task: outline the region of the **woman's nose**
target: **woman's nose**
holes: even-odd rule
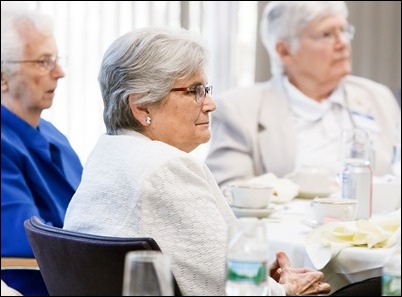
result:
[[[216,105],[214,100],[213,99],[211,95],[207,94],[206,93],[206,97],[203,103],[203,108],[202,106],[203,112],[210,112],[215,110],[216,109]]]

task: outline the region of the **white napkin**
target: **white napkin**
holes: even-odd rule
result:
[[[321,269],[344,248],[354,246],[372,248],[391,247],[396,243],[397,237],[400,233],[401,217],[401,209],[385,216],[377,217],[367,220],[362,220],[346,222],[334,222],[323,225],[312,231],[306,238],[305,245],[306,251],[310,258],[316,269]]]
[[[299,191],[299,186],[290,179],[280,178],[276,177],[273,173],[267,173],[251,179],[246,182],[254,183],[268,184],[273,186],[273,191],[271,199],[271,202],[276,203],[285,203],[290,201],[298,195]]]

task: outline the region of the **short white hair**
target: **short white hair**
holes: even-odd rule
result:
[[[146,27],[129,32],[116,39],[109,47],[104,55],[98,77],[104,104],[104,120],[108,134],[117,134],[118,129],[126,129],[140,131],[143,127],[133,116],[130,109],[128,97],[133,94],[137,96],[136,104],[144,106],[154,104],[160,104],[178,79],[189,78],[200,71],[204,71],[208,63],[209,52],[200,36],[183,29],[174,29],[151,27]]]
[[[297,50],[299,46],[299,40],[298,36],[299,32],[305,28],[310,22],[324,18],[330,15],[336,15],[347,19],[348,15],[347,7],[344,1],[270,1],[265,8],[261,20],[260,29],[261,39],[270,57],[271,65],[271,75],[279,75],[283,73],[284,69],[280,58],[276,51],[276,45],[278,41],[284,41],[289,43],[293,52]]]
[[[38,11],[27,9],[27,4],[19,2],[12,2],[6,1],[1,3],[1,69],[2,73],[6,71],[9,72],[16,71],[20,65],[18,64],[14,64],[4,63],[4,61],[19,60],[22,56],[24,45],[19,32],[28,24],[34,25],[37,30],[48,35],[53,35],[53,21],[51,17]]]

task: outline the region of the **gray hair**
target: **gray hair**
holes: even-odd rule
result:
[[[271,71],[272,75],[279,75],[284,72],[284,68],[275,48],[278,41],[284,41],[289,43],[293,52],[297,51],[299,44],[298,34],[312,21],[318,20],[326,17],[330,15],[337,15],[347,19],[348,15],[348,11],[344,1],[270,1],[267,5],[264,10],[260,26],[261,39],[270,57],[271,65]]]
[[[130,32],[120,37],[111,44],[103,57],[98,78],[103,99],[104,105],[103,117],[108,134],[117,134],[117,130],[122,129],[141,131],[143,127],[134,117],[131,112],[128,99],[130,95],[135,95],[137,105],[142,106],[153,104],[160,104],[174,86],[176,80],[188,78],[200,71],[207,65],[208,52],[200,38],[183,29],[174,30],[152,27],[147,27]]]
[[[17,63],[13,64],[7,63],[4,61],[18,60],[22,57],[24,46],[23,41],[21,38],[20,31],[23,31],[27,24],[32,24],[40,32],[47,35],[53,35],[53,22],[51,17],[38,11],[30,10],[26,8],[26,4],[24,5],[20,3],[2,3],[1,4],[1,72],[11,73],[17,71],[21,65]]]

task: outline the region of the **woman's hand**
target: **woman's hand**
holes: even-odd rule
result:
[[[329,293],[331,289],[330,284],[323,282],[324,275],[322,272],[307,268],[292,268],[290,265],[290,260],[284,252],[277,252],[275,261],[270,268],[270,276],[284,287],[287,295],[294,296],[313,295]]]

